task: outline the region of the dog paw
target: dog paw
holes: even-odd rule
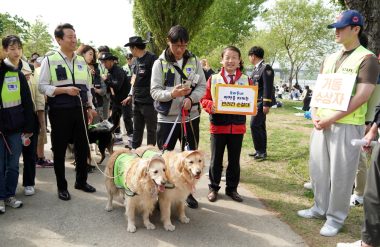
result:
[[[186,224],[190,222],[190,219],[188,217],[184,216],[185,217],[181,217],[180,220],[181,223],[186,223]]]
[[[108,204],[105,208],[106,211],[109,212],[113,210],[113,207],[109,205]]]
[[[148,230],[154,230],[155,229],[155,225],[150,222],[146,224],[145,225]]]
[[[132,233],[136,232],[136,226],[134,225],[128,225],[127,230],[127,231]]]
[[[174,231],[175,230],[175,226],[171,224],[166,224],[168,225],[164,225],[164,229],[167,231]]]

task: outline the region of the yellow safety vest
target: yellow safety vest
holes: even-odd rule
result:
[[[362,46],[359,46],[344,60],[335,73],[335,65],[341,56],[341,52],[334,53],[325,60],[322,74],[340,73],[344,74],[357,75],[359,71],[359,68],[366,55],[374,54]],[[353,112],[346,116],[338,120],[337,123],[357,125],[363,125],[365,122],[365,118],[367,110],[367,102]],[[324,118],[328,117],[334,114],[336,110],[322,108],[318,108],[317,113],[318,117]],[[355,95],[356,88],[356,84],[353,89],[352,95]]]
[[[18,74],[18,72],[12,71],[8,71],[5,75],[1,93],[1,96],[3,108],[9,108],[21,105],[21,93],[20,82]]]
[[[219,84],[225,84],[225,82],[222,75],[221,76],[221,72],[220,72],[217,74],[212,75],[211,84],[211,89],[210,87],[212,98],[215,99],[216,86],[214,85]],[[247,75],[242,74],[240,78],[236,81],[235,80],[235,85],[249,85],[249,79]]]
[[[189,76],[192,72],[196,73],[197,63],[197,61],[195,57],[190,57],[187,62],[185,66],[182,70],[186,76]],[[174,75],[175,68],[169,63],[166,60],[160,59],[162,65],[163,71],[163,80],[161,81],[165,81],[165,77],[166,73],[170,70]]]

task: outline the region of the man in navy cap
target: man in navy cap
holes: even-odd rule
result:
[[[327,219],[320,231],[321,236],[335,236],[342,227],[349,211],[349,203],[356,172],[358,167],[360,147],[350,145],[351,139],[361,139],[364,135],[364,127],[368,101],[375,87],[379,71],[376,58],[372,52],[361,46],[359,39],[361,35],[364,23],[362,15],[357,10],[347,10],[339,15],[336,22],[328,26],[328,28],[335,28],[335,42],[342,45],[341,50],[327,57],[323,62],[320,73],[338,76],[342,74],[351,75],[352,91],[347,109],[343,111],[326,106],[312,107],[311,109],[314,128],[311,135],[309,168],[314,196],[314,205],[309,209],[298,211],[298,216],[306,218],[316,218]],[[347,85],[348,81],[342,76],[338,77]],[[318,94],[314,92],[313,97]]]

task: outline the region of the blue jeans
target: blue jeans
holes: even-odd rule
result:
[[[11,155],[7,148],[2,135],[0,133],[0,200],[6,199],[15,195],[16,189],[18,183],[19,171],[19,160],[22,150],[21,133],[13,133],[5,136],[6,141],[12,153]]]

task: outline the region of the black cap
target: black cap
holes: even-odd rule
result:
[[[139,36],[134,36],[129,38],[129,43],[125,44],[124,46],[138,45],[147,44],[148,42],[149,41],[141,40],[143,39]]]
[[[104,52],[104,54],[103,52],[99,58],[99,60],[118,60],[118,58],[111,53],[109,52]]]

